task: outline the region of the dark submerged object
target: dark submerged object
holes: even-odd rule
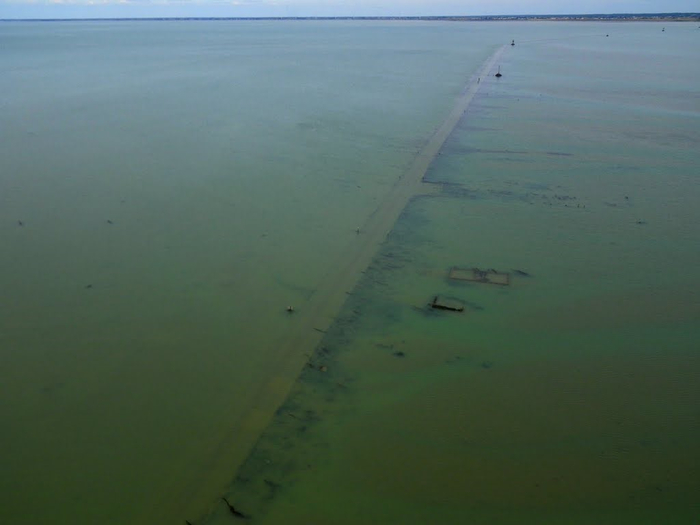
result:
[[[228,507],[231,514],[238,518],[243,519],[249,519],[249,516],[239,511],[232,505],[231,505],[225,497],[220,498],[225,502]]]
[[[464,312],[464,306],[459,306],[448,304],[439,300],[439,296],[435,296],[430,304],[433,309],[437,309],[458,312]]]
[[[500,72],[500,65],[498,68],[497,74],[496,72],[495,77],[499,78],[503,76],[502,75]]]

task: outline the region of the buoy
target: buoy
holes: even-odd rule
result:
[[[512,46],[514,46],[515,45],[514,40],[512,40],[511,45]]]
[[[292,313],[294,310],[293,306],[287,306],[286,310],[288,311],[286,312]]]
[[[500,65],[498,68],[498,71],[495,75],[495,77],[499,78],[503,76],[502,75],[500,72]]]

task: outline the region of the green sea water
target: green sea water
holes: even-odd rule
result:
[[[503,77],[484,79],[480,93],[424,177],[433,192],[410,203],[285,404],[228,491],[264,523],[610,523],[692,523],[698,514],[698,399],[700,284],[691,269],[698,265],[698,127],[697,68],[687,73],[682,58],[694,35],[680,31],[670,44],[654,25],[593,27],[587,38],[535,38],[535,26],[501,60]],[[508,287],[450,280],[447,272],[453,266],[511,272]],[[438,312],[427,306],[435,295],[464,307],[464,313]],[[219,507],[211,523],[226,523],[226,509]]]
[[[0,405],[2,460],[0,520],[16,523],[224,523],[231,519],[221,495],[261,523],[689,523],[699,511],[698,383],[698,245],[700,74],[693,60],[699,33],[693,25],[621,24],[475,24],[380,22],[68,22],[57,24],[5,24],[1,27],[0,228]],[[309,305],[364,235],[363,226],[383,203],[486,58],[513,38],[500,63],[503,78],[481,77],[477,95],[425,175],[425,190],[411,200],[339,313],[331,308],[314,315],[331,325],[317,346],[297,348],[295,336]],[[508,287],[449,280],[451,266],[493,268],[513,274]],[[466,306],[463,313],[436,312],[426,306],[435,294]]]

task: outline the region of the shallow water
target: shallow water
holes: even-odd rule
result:
[[[2,127],[0,183],[2,306],[2,449],[15,452],[4,460],[2,521],[152,523],[201,514],[219,495],[274,410],[267,390],[274,383],[280,403],[299,370],[280,365],[295,326],[285,307],[296,304],[299,311],[357,240],[356,232],[450,110],[466,79],[498,42],[468,47],[474,37],[464,25],[406,24],[175,22],[5,23],[2,28]],[[314,348],[291,348],[301,356]]]
[[[489,79],[425,177],[435,193],[412,200],[289,398],[228,491],[264,523],[592,523],[692,523],[697,513],[697,398],[699,296],[697,278],[684,270],[697,265],[698,154],[689,145],[699,143],[698,108],[691,82],[671,85],[665,77],[681,74],[669,67],[670,47],[659,55],[635,47],[643,40],[654,49],[654,25],[604,26],[612,36],[578,41],[523,41],[503,57],[501,80]],[[511,286],[456,282],[447,278],[451,266],[493,268],[511,273]],[[427,306],[435,295],[464,306],[464,313],[438,312]],[[647,75],[652,88],[641,83],[637,60],[657,75]],[[609,44],[616,28],[632,43]],[[646,95],[666,84],[675,94]],[[226,509],[218,509],[211,523],[224,523]],[[587,66],[568,71],[569,63]]]
[[[217,523],[228,519],[220,494],[264,523],[451,522],[503,523],[688,522],[697,512],[697,386],[698,250],[698,70],[690,67],[696,35],[687,24],[670,25],[662,35],[657,24],[549,24],[128,22],[3,25],[2,130],[0,183],[2,254],[2,404],[4,468],[0,517],[14,523],[58,522],[151,523],[172,520]],[[518,43],[502,59],[503,79],[484,78],[477,97],[427,173],[431,194],[413,199],[325,337],[284,404],[267,427],[296,372],[286,354],[311,355],[315,348],[295,348],[290,339],[307,303],[353,249],[357,234],[447,114],[467,81],[496,47],[512,38]],[[507,287],[449,282],[445,271],[453,265],[528,271]],[[430,312],[425,305],[436,294],[464,302],[464,314]],[[296,305],[300,317],[285,313],[285,305]]]

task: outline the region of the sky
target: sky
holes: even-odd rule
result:
[[[463,15],[547,14],[649,13],[670,12],[700,12],[700,0],[0,0],[0,19],[43,18],[184,17],[266,17],[289,16],[418,16]]]

